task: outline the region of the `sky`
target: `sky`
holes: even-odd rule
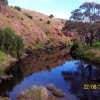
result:
[[[36,12],[40,12],[47,15],[53,14],[54,16],[54,17],[58,18],[69,19],[70,15],[71,17],[71,12],[75,9],[79,8],[79,6],[85,2],[93,2],[100,3],[100,0],[8,0],[9,5],[14,6],[19,6],[19,7],[28,9],[38,11]]]

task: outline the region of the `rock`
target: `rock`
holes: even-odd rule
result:
[[[55,96],[62,97],[65,95],[62,91],[58,89],[54,89],[53,92],[54,97]]]
[[[48,90],[54,90],[55,88],[53,84],[49,84],[47,87]]]

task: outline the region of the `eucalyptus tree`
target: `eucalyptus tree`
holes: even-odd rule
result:
[[[94,2],[86,2],[82,4],[79,8],[72,11],[71,14],[70,20],[73,22],[74,22],[74,24],[72,23],[74,25],[71,25],[71,28],[75,30],[73,31],[75,31],[81,36],[85,38],[88,38],[89,40],[90,46],[92,46],[93,42],[94,39],[99,37],[100,23],[100,4],[98,4]],[[68,30],[68,27],[67,28]]]

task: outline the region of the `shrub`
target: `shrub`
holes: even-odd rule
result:
[[[11,51],[11,55],[14,57],[17,57],[17,55],[16,51]]]
[[[46,31],[45,34],[47,35],[51,32],[48,31]]]
[[[21,20],[24,20],[24,18],[21,18]]]
[[[7,27],[5,28],[0,28],[0,50],[4,52],[13,55],[11,56],[15,56],[19,57],[20,56],[20,52],[22,52],[24,47],[24,45],[23,40],[21,36],[15,35],[15,32],[10,28],[12,27]]]
[[[46,45],[49,45],[51,41],[50,40],[46,40],[48,41],[44,44]]]
[[[54,17],[52,14],[48,17],[50,18]]]
[[[40,20],[41,21],[42,21],[41,17]]]
[[[77,44],[74,44],[70,49],[70,51],[77,51],[79,47]]]
[[[37,36],[37,39],[35,40],[36,44],[39,44],[40,40]]]
[[[14,6],[14,10],[15,9],[19,11],[21,11],[21,8],[17,6]]]
[[[26,16],[32,20],[33,18],[34,17],[28,14],[29,13],[24,13],[25,17]]]
[[[48,19],[47,24],[50,24],[50,21]]]

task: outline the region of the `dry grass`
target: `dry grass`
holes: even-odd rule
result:
[[[0,96],[0,100],[10,100],[8,97],[4,97],[6,98]]]
[[[47,30],[50,31],[52,29],[58,28],[56,29],[61,30],[63,26],[63,25],[60,20],[59,20],[55,18],[49,18],[49,16],[41,13],[39,12],[34,11],[30,10],[22,9],[23,14],[24,13],[28,13],[33,16],[33,20],[42,30],[46,32]],[[51,22],[49,25],[46,24],[48,20]],[[42,19],[42,21],[39,20]]]
[[[16,61],[17,60],[8,55],[3,52],[0,51],[0,77],[2,75],[6,75],[4,72],[4,71],[6,68],[7,67],[11,64],[11,63]]]
[[[59,41],[71,40],[69,38],[65,37],[65,36],[61,31],[64,24],[62,24],[60,20],[56,18],[49,18],[49,16],[41,13],[39,12],[34,11],[25,9],[22,9],[23,14],[24,13],[27,13],[32,16],[33,16],[33,20],[32,20],[40,29],[44,31],[48,38],[49,39],[52,41],[53,41],[54,44],[59,44]],[[48,19],[50,22],[50,24],[47,24]],[[48,31],[48,35],[46,34]],[[42,19],[41,21],[39,20]]]
[[[17,35],[21,35],[23,37],[25,44],[26,48],[29,45],[33,46],[34,49],[37,45],[36,42],[35,42],[38,37],[40,39],[39,44],[39,45],[42,44],[42,45],[46,43],[47,40],[54,41],[51,43],[56,45],[59,44],[59,41],[65,42],[63,41],[68,40],[70,41],[71,37],[66,37],[61,31],[62,28],[64,24],[62,24],[60,20],[55,18],[48,18],[50,17],[46,15],[35,11],[23,9],[20,10],[22,11],[18,11],[13,8],[13,7],[11,8],[10,6],[6,6],[5,8],[3,5],[1,10],[2,10],[0,14],[0,26],[4,27],[9,26],[11,26]],[[33,16],[33,19],[32,20],[28,18],[28,17],[23,14],[23,13],[27,13],[32,16]],[[50,22],[50,24],[47,24],[48,19]],[[45,33],[49,32],[48,33],[48,34]],[[42,19],[41,21],[39,20]]]
[[[47,91],[45,87],[41,87],[33,86],[35,87],[28,89],[30,90],[27,90],[20,95],[17,99],[18,100],[54,100],[53,96],[50,96]]]

